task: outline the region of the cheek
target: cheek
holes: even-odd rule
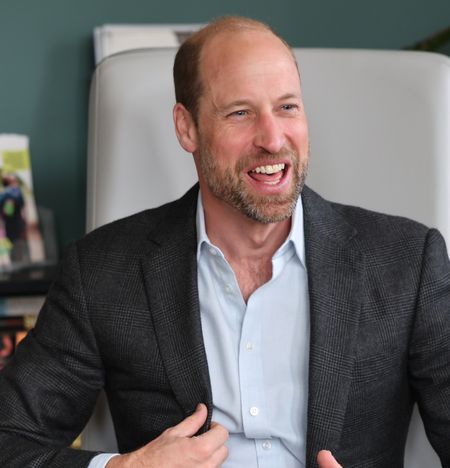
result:
[[[308,127],[306,122],[298,123],[294,125],[289,129],[288,133],[290,141],[294,144],[297,149],[302,152],[308,151],[309,145],[309,136]]]
[[[223,131],[210,141],[211,154],[214,155],[219,164],[228,166],[231,165],[237,161],[244,155],[248,154],[251,149],[251,138],[246,133],[238,129],[233,129],[231,130]]]

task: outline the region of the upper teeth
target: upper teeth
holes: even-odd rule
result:
[[[253,172],[267,174],[272,174],[280,171],[284,169],[286,164],[282,163],[280,164],[268,165],[256,167],[253,171]]]

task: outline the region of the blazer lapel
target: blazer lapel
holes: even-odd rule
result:
[[[351,380],[361,304],[364,258],[354,244],[355,232],[331,206],[306,187],[303,194],[303,204],[305,215],[305,240],[311,314],[311,330],[307,440],[307,466],[317,466],[315,460],[319,449],[334,450],[338,445],[345,414]],[[142,265],[150,309],[161,354],[174,394],[187,416],[191,414],[198,403],[203,402],[208,405],[208,420],[203,429],[209,427],[212,410],[212,394],[200,320],[197,281],[195,216],[197,188],[193,188],[184,198],[172,206],[151,237],[149,248]]]
[[[197,286],[196,241],[195,219],[197,188],[193,188],[185,197],[172,206],[152,236],[151,245],[143,261],[142,265],[148,298],[156,335],[166,371],[174,393],[186,416],[192,413],[200,402],[207,404],[209,417],[203,429],[209,427],[212,410],[212,396],[201,326]]]
[[[307,443],[307,466],[317,466],[316,457],[320,449],[335,450],[338,445],[345,415],[352,373],[362,298],[362,285],[364,270],[364,258],[355,245],[356,232],[344,221],[343,217],[326,202],[313,192],[305,188],[303,198],[305,217],[305,245],[309,287],[311,322],[308,414]]]

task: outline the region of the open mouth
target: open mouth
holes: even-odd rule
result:
[[[258,166],[248,172],[248,174],[254,181],[262,183],[268,185],[278,185],[283,179],[287,171],[288,167],[287,163],[277,163],[279,164],[265,165]]]

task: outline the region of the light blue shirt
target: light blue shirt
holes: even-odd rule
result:
[[[213,420],[223,425],[230,433],[228,444],[229,454],[223,468],[296,468],[305,466],[308,384],[309,342],[309,303],[305,257],[302,204],[300,199],[294,214],[290,234],[272,258],[272,278],[253,293],[245,304],[234,273],[221,251],[209,241],[205,228],[203,207],[200,195],[197,208],[198,262],[198,283],[202,326],[212,388],[213,402]]]
[[[213,420],[223,425],[231,433],[228,441],[229,455],[222,467],[227,468],[299,468],[305,466],[308,386],[309,336],[310,323],[307,275],[305,257],[302,202],[300,198],[293,216],[290,235],[272,258],[272,278],[253,293],[245,304],[234,273],[221,251],[210,242],[206,233],[202,201],[199,193],[197,209],[197,237],[198,283],[201,319],[213,395]],[[94,457],[88,468],[103,468],[114,454],[103,454]]]
[[[105,468],[106,465],[109,460],[113,457],[117,455],[118,454],[105,453],[104,454],[100,454],[94,457],[90,462],[88,466],[88,468]]]

